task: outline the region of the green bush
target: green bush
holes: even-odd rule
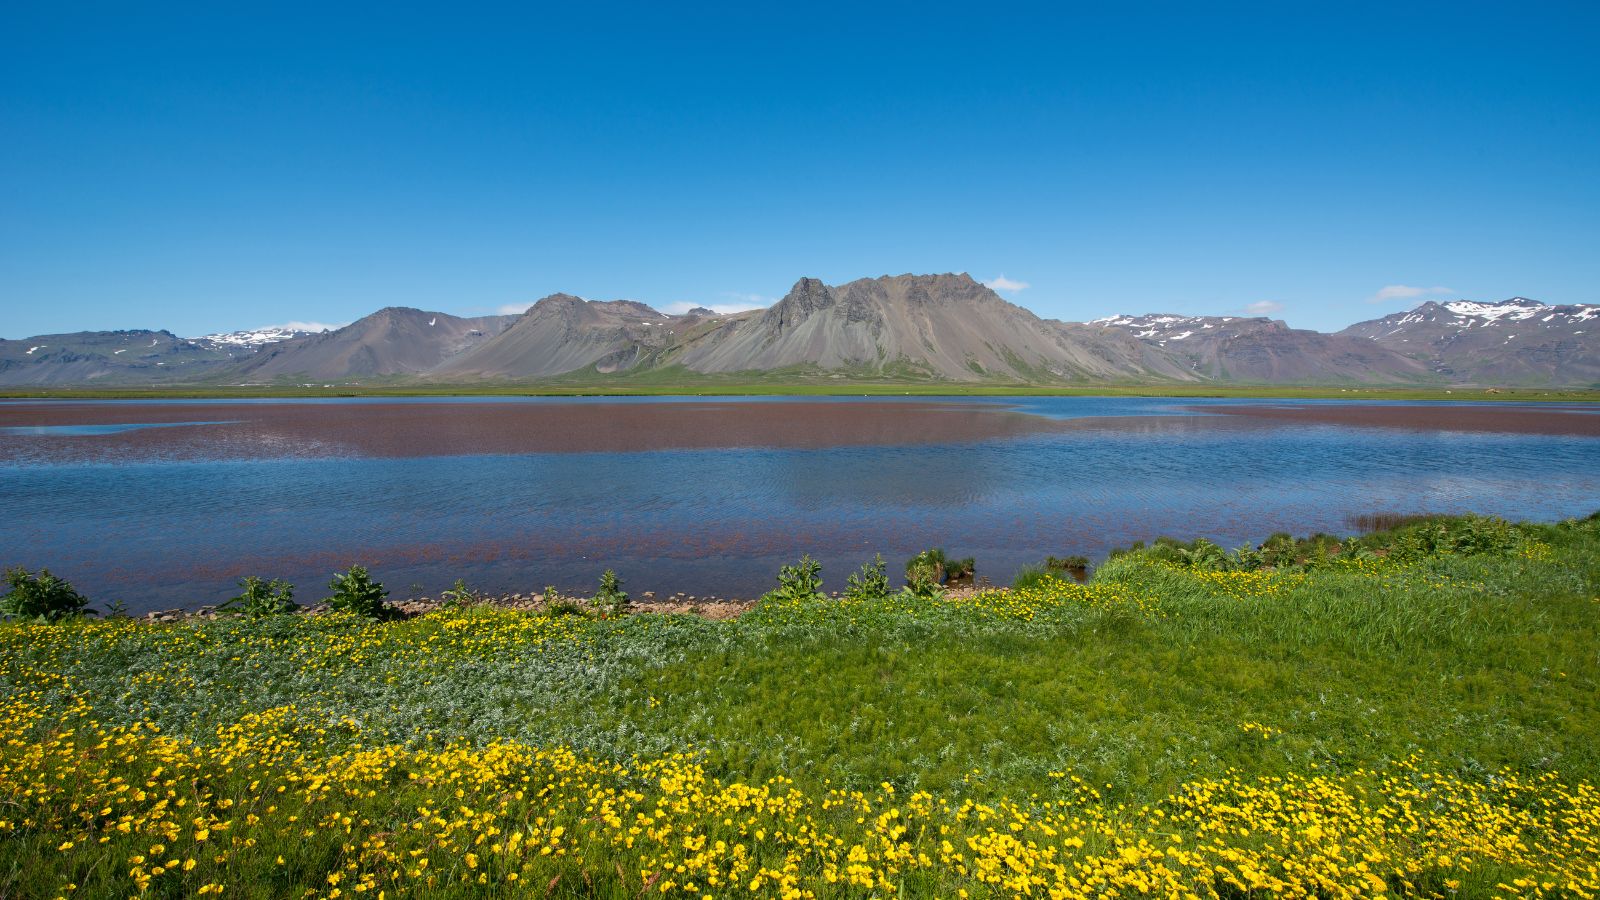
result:
[[[600,587],[592,599],[592,603],[598,611],[608,615],[620,615],[629,602],[629,596],[621,590],[622,581],[613,570],[608,569],[600,575]]]
[[[35,576],[22,567],[7,570],[4,577],[11,590],[0,599],[0,614],[8,618],[18,618],[49,622],[56,622],[86,614],[88,601],[67,582],[53,575],[46,569],[42,569]]]
[[[219,606],[218,611],[235,612],[252,618],[293,613],[299,606],[292,600],[293,588],[288,582],[280,580],[265,581],[257,576],[248,576],[239,582],[244,592]]]
[[[871,563],[864,563],[858,571],[847,578],[846,599],[857,601],[868,601],[884,599],[892,593],[886,573],[886,563],[879,553]]]
[[[1403,527],[1391,533],[1368,536],[1366,540],[1372,546],[1386,550],[1390,557],[1403,560],[1415,560],[1445,555],[1507,554],[1522,548],[1527,542],[1527,536],[1514,525],[1500,518],[1470,515],[1458,517],[1438,517]]]
[[[946,556],[941,548],[933,548],[924,551],[911,558],[906,564],[906,585],[903,591],[906,595],[919,599],[930,600],[943,596],[943,587],[946,571]]]
[[[1230,559],[1225,549],[1210,541],[1202,538],[1197,539],[1188,546],[1177,548],[1178,560],[1192,568],[1206,570],[1224,570],[1232,568]]]
[[[935,584],[943,584],[946,576],[946,556],[942,548],[931,548],[917,554],[908,560],[905,566],[906,579],[908,584],[927,582]]]
[[[793,601],[814,599],[822,594],[823,583],[820,576],[821,564],[805,554],[795,566],[781,566],[777,578],[779,586],[763,598],[783,601]]]
[[[371,581],[368,571],[358,564],[345,573],[335,573],[330,585],[333,594],[325,601],[332,610],[350,612],[363,617],[380,620],[391,619],[397,616],[396,611],[383,602],[389,592],[379,583]]]

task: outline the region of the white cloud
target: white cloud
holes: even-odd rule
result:
[[[1239,311],[1245,314],[1253,316],[1269,315],[1284,310],[1284,304],[1277,301],[1264,300],[1248,304]]]
[[[518,315],[524,312],[533,306],[533,302],[521,302],[502,305],[497,308],[496,313],[502,315]]]
[[[1002,274],[996,278],[982,283],[995,291],[1019,292],[1028,288],[1030,284],[1026,282],[1010,279]]]
[[[1431,295],[1438,295],[1455,293],[1452,289],[1445,286],[1423,287],[1404,285],[1388,285],[1381,288],[1366,301],[1370,303],[1379,303],[1408,300],[1412,300]]]
[[[757,309],[766,308],[776,302],[776,298],[768,297],[762,295],[731,292],[724,292],[720,295],[725,298],[724,302],[701,303],[685,301],[674,302],[661,308],[663,312],[673,315],[681,315],[696,307],[708,308],[719,314],[726,315]]]

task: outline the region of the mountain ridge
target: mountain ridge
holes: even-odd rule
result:
[[[1080,323],[1040,318],[964,273],[906,274],[857,279],[835,286],[805,276],[768,308],[722,315],[702,306],[674,315],[635,300],[590,300],[560,292],[543,297],[521,314],[466,317],[390,305],[338,329],[304,334],[258,330],[184,339],[165,331],[80,332],[0,341],[0,385],[353,383],[371,379],[461,384],[623,376],[680,370],[689,376],[822,377],[973,383],[1456,384],[1494,383],[1586,386],[1600,383],[1600,305],[1547,305],[1520,296],[1496,303],[1435,300],[1331,333],[1292,328],[1281,320],[1258,316],[1115,315]]]

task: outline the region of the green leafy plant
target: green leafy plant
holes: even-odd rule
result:
[[[543,614],[549,618],[557,618],[565,616],[583,616],[585,611],[583,606],[574,599],[566,597],[554,586],[550,585],[545,587],[543,595]]]
[[[607,569],[600,575],[600,587],[592,599],[592,603],[597,610],[606,615],[620,615],[629,602],[629,595],[621,590],[622,581],[613,570]]]
[[[0,615],[10,618],[29,619],[44,622],[56,622],[92,613],[86,609],[88,601],[67,582],[42,568],[36,576],[22,567],[8,569],[4,577],[11,590],[0,598]]]
[[[293,588],[290,583],[280,580],[267,581],[255,576],[248,576],[240,581],[242,593],[220,605],[217,610],[238,613],[252,618],[291,613],[299,607],[293,600]]]
[[[1246,571],[1254,571],[1260,569],[1265,563],[1265,554],[1258,548],[1248,543],[1241,546],[1234,551],[1234,562],[1238,569]]]
[[[946,572],[946,556],[942,548],[932,548],[920,552],[908,560],[905,566],[907,584],[925,582],[941,585],[945,582]]]
[[[357,565],[344,573],[336,573],[329,585],[334,594],[326,599],[328,606],[335,611],[346,611],[370,619],[383,620],[396,618],[396,611],[383,602],[389,592],[379,583],[373,582],[365,567]]]
[[[1195,540],[1190,547],[1178,549],[1179,559],[1191,568],[1217,570],[1229,568],[1229,558],[1227,552],[1217,544],[1203,538]]]
[[[943,596],[946,570],[946,558],[942,549],[935,548],[923,551],[906,562],[906,585],[903,591],[906,595],[925,600],[937,599]]]
[[[445,607],[452,608],[469,605],[482,601],[482,596],[480,592],[468,586],[463,579],[458,578],[451,588],[441,592],[441,601]]]
[[[821,564],[805,554],[795,566],[781,566],[777,577],[778,587],[765,596],[770,599],[795,601],[814,599],[822,594],[823,583],[820,576]]]
[[[888,597],[892,592],[886,572],[886,563],[879,553],[872,562],[863,564],[857,572],[847,577],[846,599],[857,601],[867,601],[878,600]]]

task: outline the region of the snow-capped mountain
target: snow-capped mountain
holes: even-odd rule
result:
[[[718,316],[672,316],[634,301],[586,301],[564,293],[546,297],[523,314],[466,318],[409,308],[388,307],[343,327],[319,332],[303,323],[184,339],[162,330],[79,332],[0,341],[0,385],[359,383],[376,378],[436,383],[517,382],[569,375],[611,375],[672,369],[690,376],[779,372],[971,382],[1203,382],[1265,384],[1407,384],[1426,383],[1600,386],[1600,305],[1551,306],[1520,297],[1496,303],[1467,301],[1431,302],[1331,334],[1291,328],[1281,320],[1251,316],[1115,315],[1082,324],[1041,319],[964,274],[871,277],[832,287],[807,277],[771,308]]]
[[[1426,368],[1414,360],[1367,340],[1287,327],[1285,322],[1264,317],[1208,316],[1186,316],[1171,314],[1116,315],[1095,320],[1088,324],[1124,331],[1157,349],[1186,372],[1201,378],[1261,383],[1393,382],[1410,380],[1426,375]]]
[[[1263,318],[1250,319],[1234,317],[1183,316],[1172,314],[1146,314],[1142,315],[1118,315],[1092,320],[1087,324],[1118,328],[1128,331],[1138,338],[1164,344],[1168,341],[1181,341],[1206,331],[1228,326],[1232,322],[1250,322],[1258,325],[1270,321]]]
[[[329,330],[325,328],[315,330],[294,328],[289,326],[268,326],[257,329],[205,335],[189,339],[218,349],[231,348],[244,348],[254,350],[266,345]]]
[[[1426,363],[1438,375],[1458,383],[1511,383],[1590,384],[1600,381],[1600,304],[1548,305],[1522,296],[1496,303],[1470,301],[1426,302],[1413,309],[1351,326],[1339,333],[1367,338]]]

